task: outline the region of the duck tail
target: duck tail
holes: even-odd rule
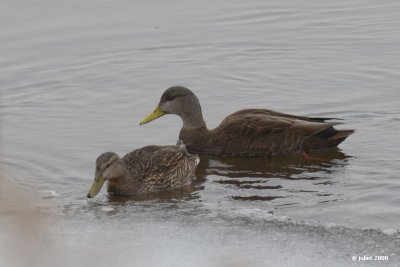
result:
[[[336,146],[340,144],[342,142],[348,137],[356,131],[354,130],[337,130],[337,133],[334,135],[328,138],[328,140],[334,144],[334,146]]]

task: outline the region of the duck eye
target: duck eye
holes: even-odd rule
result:
[[[111,164],[112,163],[108,163],[104,165],[103,166],[103,171],[105,171]]]

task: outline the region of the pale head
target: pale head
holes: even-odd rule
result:
[[[162,95],[158,105],[153,112],[143,119],[140,123],[141,125],[149,122],[166,114],[174,114],[180,116],[182,119],[184,127],[195,128],[205,126],[205,123],[202,116],[201,107],[198,99],[194,93],[186,87],[180,86],[174,86],[167,89]]]
[[[96,161],[96,167],[94,180],[92,185],[87,195],[88,198],[91,198],[97,195],[100,191],[106,180],[110,181],[118,179],[124,175],[124,168],[123,163],[120,157],[116,153],[112,152],[105,152],[98,157]]]

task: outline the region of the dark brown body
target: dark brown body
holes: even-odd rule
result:
[[[219,126],[212,130],[208,130],[205,126],[194,128],[182,127],[179,137],[186,145],[189,152],[227,156],[273,156],[299,153],[331,148],[335,147],[343,141],[355,131],[351,130],[337,130],[332,127],[339,123],[325,122],[331,118],[313,118],[290,115],[262,109],[245,109],[232,114],[223,120]]]

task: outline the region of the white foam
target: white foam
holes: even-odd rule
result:
[[[109,212],[114,210],[115,209],[109,206],[103,206],[105,207],[101,207],[100,210],[105,212]]]
[[[38,191],[42,194],[43,194],[42,198],[54,198],[60,196],[60,194],[53,190],[41,190],[43,191]]]
[[[393,228],[386,228],[388,229],[383,229],[382,232],[383,233],[389,236],[390,236],[394,235],[398,233],[398,230]]]

